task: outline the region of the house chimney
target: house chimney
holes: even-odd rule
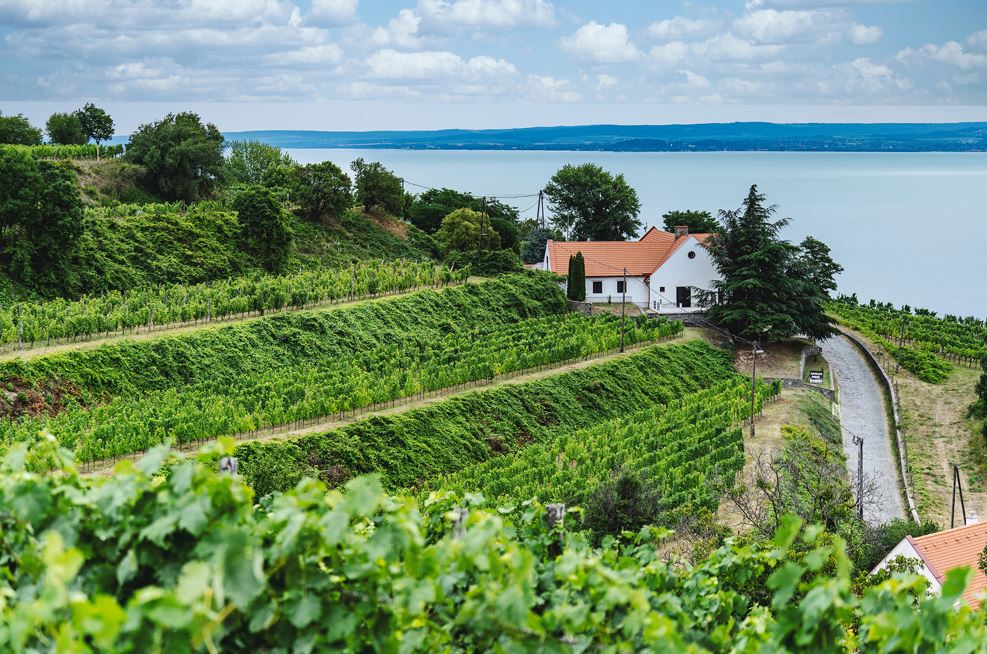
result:
[[[674,226],[674,232],[676,239],[681,236],[685,236],[689,234],[689,230],[688,226],[684,225]]]

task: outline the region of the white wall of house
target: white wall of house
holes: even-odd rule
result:
[[[656,302],[661,301],[664,309],[668,309],[678,301],[676,289],[680,287],[696,287],[704,289],[710,289],[714,280],[718,279],[718,273],[707,249],[696,240],[694,236],[688,236],[689,241],[682,244],[652,276],[650,281],[653,292],[650,299],[650,308],[657,309]],[[692,307],[696,309],[698,297],[692,293]],[[690,258],[688,253],[694,253],[694,257]]]
[[[593,303],[608,303],[606,302],[621,303],[622,295],[618,287],[623,277],[586,277],[586,301]],[[643,308],[648,306],[649,292],[643,277],[637,277],[627,276],[626,301]],[[595,293],[596,285],[599,285],[600,291]]]
[[[935,594],[941,594],[941,585],[923,561],[921,557],[906,537],[900,541],[881,561],[871,572],[873,573],[886,568],[889,562],[899,556],[917,560],[920,564],[918,570],[929,582],[929,592]]]

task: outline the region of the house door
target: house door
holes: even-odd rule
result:
[[[682,286],[676,288],[676,303],[679,308],[687,308],[691,307],[691,287],[680,287]]]

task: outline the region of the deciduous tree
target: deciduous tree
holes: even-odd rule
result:
[[[453,251],[486,250],[495,250],[500,248],[500,236],[493,228],[488,215],[466,208],[462,208],[449,213],[443,220],[440,228],[435,235],[436,240],[445,253]]]
[[[351,163],[351,168],[355,175],[354,182],[357,200],[363,207],[365,211],[381,210],[395,216],[402,216],[405,205],[405,197],[402,180],[391,171],[387,169],[379,162],[366,163],[361,157]]]
[[[237,212],[241,230],[241,235],[247,250],[259,258],[265,268],[270,271],[275,272],[282,270],[290,258],[293,242],[293,234],[288,218],[279,202],[271,190],[259,185],[248,185],[239,190],[233,200],[233,205]]]
[[[42,133],[40,129],[33,127],[25,116],[19,114],[12,116],[6,116],[0,115],[0,144],[33,145],[40,145],[42,141]]]
[[[299,166],[294,169],[292,187],[293,198],[298,204],[302,214],[310,220],[316,221],[326,217],[336,217],[353,206],[353,199],[350,178],[341,168],[332,162],[324,162]],[[278,170],[272,167],[269,171]]]
[[[278,179],[272,169],[283,167],[292,168],[298,165],[289,155],[283,152],[280,148],[257,141],[232,141],[224,166],[224,176],[225,180],[232,183],[270,185],[275,186],[279,184],[270,184]]]
[[[564,238],[559,230],[546,227],[536,226],[529,229],[521,244],[521,259],[526,263],[538,263],[544,260],[547,243],[548,239],[561,240]]]
[[[686,226],[690,233],[696,234],[701,233],[715,233],[718,229],[718,224],[716,220],[709,211],[689,210],[673,210],[663,214],[663,227],[665,231],[672,232],[676,226]]]
[[[107,112],[91,103],[86,103],[81,109],[75,112],[81,122],[82,128],[88,139],[95,141],[97,148],[97,159],[99,159],[99,147],[102,141],[112,138],[114,130],[114,122]]]
[[[613,175],[591,162],[580,165],[566,165],[554,174],[545,189],[552,215],[553,223],[573,240],[622,240],[635,235],[641,227],[641,223],[637,218],[641,205],[634,189],[628,185],[622,174]]]
[[[76,145],[85,144],[88,140],[88,138],[77,113],[54,113],[49,118],[46,124],[46,128],[49,138],[52,143],[64,145]]]
[[[203,124],[198,114],[187,112],[176,114],[169,114],[160,121],[141,125],[131,137],[125,156],[127,160],[144,167],[142,183],[147,190],[166,200],[194,201],[210,195],[216,187],[221,177],[225,159],[222,154],[224,138],[213,123]]]

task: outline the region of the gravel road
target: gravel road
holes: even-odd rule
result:
[[[863,354],[846,337],[839,335],[822,342],[823,352],[840,385],[840,405],[842,417],[844,446],[848,457],[847,463],[855,491],[858,465],[858,447],[852,443],[853,433],[864,438],[863,465],[866,485],[871,478],[875,485],[875,495],[865,509],[865,520],[872,524],[882,524],[894,518],[903,518],[905,514],[898,482],[896,457],[892,449],[890,432],[885,407],[885,399],[880,385]]]

